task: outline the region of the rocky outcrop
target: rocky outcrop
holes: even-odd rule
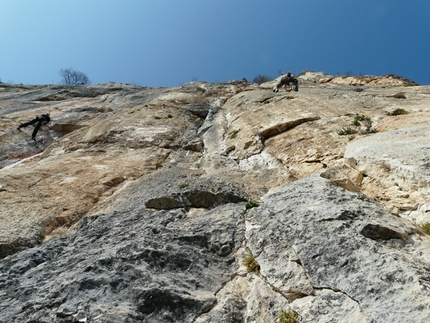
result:
[[[315,72],[310,70],[306,70],[296,76],[299,83],[310,84],[318,84],[352,86],[417,86],[418,84],[411,80],[394,74],[390,74],[382,76],[364,75],[352,76],[354,75],[329,75],[323,72]],[[282,75],[272,81],[260,84],[260,88],[271,89],[277,84],[278,84],[283,75]]]
[[[421,323],[430,317],[430,308],[426,302],[428,283],[428,258],[422,253],[430,241],[412,226],[409,222],[390,214],[361,193],[351,193],[316,175],[296,182],[273,191],[264,200],[262,206],[249,211],[246,216],[246,235],[248,245],[260,266],[261,278],[289,300],[291,308],[300,314],[303,322],[401,322],[409,320]],[[325,304],[326,312],[311,310],[321,308],[321,304]],[[410,299],[409,294],[414,291],[414,299]],[[404,317],[400,313],[407,313]]]
[[[244,80],[217,84],[194,82],[175,88],[149,88],[113,83],[89,86],[25,86],[0,84],[0,321],[11,322],[276,322],[280,313],[295,312],[301,322],[424,322],[429,319],[428,295],[429,238],[419,226],[430,221],[428,190],[429,183],[427,147],[430,88],[403,83],[383,83],[396,77],[373,77],[358,86],[321,80],[330,76],[306,71],[298,76],[301,84],[298,92],[272,92],[270,87],[248,83]],[[28,141],[31,129],[15,130],[18,124],[44,112],[52,114],[50,126],[39,134],[40,143]]]
[[[380,199],[393,213],[400,214],[418,223],[424,223],[429,220],[425,214],[430,207],[428,203],[430,175],[430,148],[428,142],[430,134],[430,127],[425,126],[398,129],[377,134],[353,142],[347,146],[345,153],[345,160],[347,164],[361,172],[365,177],[362,183],[363,190],[367,195]],[[418,208],[422,209],[421,213]]]
[[[243,203],[219,205],[216,209],[193,216],[193,212],[186,213],[183,209],[155,210],[147,209],[142,201],[148,200],[146,186],[152,183],[144,181],[134,188],[138,193],[119,209],[113,212],[84,218],[75,229],[76,233],[53,240],[41,246],[24,251],[13,257],[4,259],[1,264],[0,293],[2,300],[1,320],[11,322],[31,321],[36,322],[142,322],[192,321],[202,313],[208,312],[216,303],[216,292],[228,274],[233,273],[237,265],[234,256],[242,243],[244,229],[242,215]]]
[[[332,321],[337,322],[385,322],[424,321],[430,318],[430,307],[428,303],[428,250],[430,239],[418,231],[407,221],[390,214],[361,193],[351,193],[316,175],[274,190],[265,197],[260,206],[245,211],[244,203],[228,203],[209,210],[190,210],[178,209],[156,210],[146,209],[144,202],[153,194],[145,189],[154,179],[143,181],[134,188],[135,193],[126,204],[112,212],[83,218],[73,233],[5,259],[0,264],[1,272],[0,285],[3,302],[2,319],[9,322],[28,320],[36,322],[110,322],[143,321],[147,322],[190,321],[202,322],[249,321],[258,317],[273,322],[281,310],[286,308],[299,313],[302,322]],[[260,274],[247,273],[242,261],[249,251],[259,264]],[[409,297],[414,290],[414,299]]]
[[[372,76],[368,75],[360,76],[329,76],[321,78],[317,81],[320,83],[327,83],[341,85],[346,85],[361,86],[365,85],[370,86],[414,86],[419,85],[411,80],[410,80],[403,77],[391,74],[380,77]]]

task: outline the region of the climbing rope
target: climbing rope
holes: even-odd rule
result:
[[[46,125],[42,125],[42,141],[41,139],[42,146],[41,148],[33,152],[19,156],[15,158],[8,159],[1,161],[0,162],[0,168],[2,168],[5,166],[15,163],[19,161],[36,155],[44,151],[46,147],[45,148],[46,142],[47,127]]]

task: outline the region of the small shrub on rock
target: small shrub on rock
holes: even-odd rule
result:
[[[353,125],[357,126],[357,127],[361,125],[360,121],[365,122],[370,122],[370,118],[367,116],[363,115],[359,115],[357,114],[354,118],[352,122]]]
[[[43,241],[45,239],[46,235],[42,230],[41,233],[40,231],[38,237],[40,241]]]
[[[238,129],[233,131],[229,134],[230,139],[231,138],[232,139],[236,138],[238,133],[239,133],[241,129]]]
[[[183,189],[189,186],[191,184],[189,183],[182,183],[184,184],[180,184],[179,187],[181,189]]]
[[[278,322],[281,323],[297,323],[298,321],[298,313],[294,312],[296,311],[288,310],[290,311],[281,310],[278,315]]]
[[[259,205],[256,201],[253,201],[251,200],[247,202],[245,206],[246,210],[256,207],[260,206]]]
[[[338,132],[339,135],[350,135],[358,133],[362,135],[378,132],[376,130],[372,128],[372,122],[370,118],[370,117],[363,115],[356,114],[354,118],[351,122],[351,125],[355,127],[356,129],[352,128],[349,126],[345,128],[343,128],[339,131]],[[359,131],[361,126],[365,127],[363,131]]]
[[[262,75],[257,75],[253,80],[252,82],[255,83],[259,84],[259,85],[263,83],[268,82],[271,80],[268,76]]]
[[[243,214],[246,214],[248,210],[254,208],[254,207],[258,207],[260,205],[256,202],[251,200],[249,201],[245,204],[245,209],[243,210]]]
[[[338,131],[338,134],[341,135],[347,135],[356,134],[357,132],[357,130],[350,128],[352,127],[347,127],[345,128],[344,128]]]
[[[401,108],[398,108],[396,109],[392,112],[389,112],[388,115],[391,116],[404,115],[409,113],[405,110]]]
[[[254,256],[250,250],[248,250],[248,254],[245,258],[243,262],[243,265],[247,268],[247,272],[250,273],[252,272],[259,276],[260,274],[260,266],[256,260]]]
[[[429,235],[430,235],[430,222],[426,222],[428,223],[423,224],[421,227],[426,234]]]

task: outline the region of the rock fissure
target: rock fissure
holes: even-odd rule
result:
[[[318,116],[313,116],[315,117],[298,118],[300,119],[285,122],[276,124],[276,125],[270,127],[263,130],[259,131],[259,135],[262,139],[264,141],[269,139],[270,138],[285,132],[286,131],[290,130],[295,127],[304,123],[317,120],[321,118]]]
[[[300,279],[310,283],[310,279],[300,258],[294,247],[285,242],[281,243],[285,249],[289,251],[289,255],[285,265],[285,270],[288,275],[278,273],[276,267],[281,260],[281,256],[268,253],[265,249],[259,249],[254,243],[247,240],[248,248],[252,251],[252,255],[260,265],[259,276],[269,287],[272,290],[280,295],[290,303],[297,299],[312,295],[315,292],[309,283],[301,284],[296,284],[290,281],[292,277],[292,272],[296,273],[300,272]],[[261,238],[253,237],[254,233],[252,231],[254,230],[256,223],[249,222],[247,227],[252,229],[247,234],[253,239],[258,239],[260,243],[264,243]],[[278,231],[274,231],[269,234],[273,240],[284,241]]]
[[[235,272],[227,276],[218,288],[215,290],[214,295],[215,296],[229,283],[235,278],[238,276],[245,277],[246,277],[246,274],[240,274],[237,272]]]
[[[313,286],[313,288],[317,291],[329,290],[334,292],[337,293],[341,293],[351,300],[357,304],[359,308],[361,313],[366,317],[367,316],[365,311],[362,305],[359,300],[356,299],[347,293],[337,288],[333,288],[325,286]]]
[[[392,229],[386,226],[383,226],[379,224],[375,224],[369,223],[370,224],[366,224],[360,232],[362,235],[373,240],[384,239],[382,240],[398,239],[403,241],[404,243],[407,239],[409,235],[405,232],[400,232]]]
[[[19,132],[16,127],[42,113],[52,114],[43,153],[14,164],[1,164],[0,202],[0,296],[2,300],[0,321],[15,323],[26,321],[65,323],[74,320],[101,322],[215,322],[276,321],[281,310],[293,310],[305,322],[421,322],[430,320],[428,272],[430,240],[418,226],[429,221],[428,128],[430,117],[429,90],[427,86],[408,86],[396,77],[333,77],[308,71],[299,76],[300,91],[287,94],[271,92],[277,80],[259,86],[245,81],[225,83],[194,82],[177,88],[145,88],[123,84],[105,84],[74,87],[0,85],[0,160],[13,156],[25,156],[34,151],[30,127]],[[378,129],[378,133],[343,135],[338,134],[356,116],[364,120],[360,125]],[[257,263],[250,262],[260,272],[260,276],[245,272],[246,247],[250,249]],[[258,201],[259,206],[244,211],[245,202]],[[397,93],[403,93],[406,99],[392,98]]]
[[[246,201],[246,197],[227,192],[221,192],[215,193],[208,191],[193,190],[178,194],[174,194],[170,196],[163,196],[150,199],[145,202],[145,206],[151,209],[164,210],[182,208],[186,209],[193,208],[205,208],[209,209],[221,205],[229,203],[237,203]]]

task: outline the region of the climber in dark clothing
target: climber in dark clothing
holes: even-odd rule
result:
[[[45,113],[47,114],[42,114],[38,116],[34,119],[28,122],[19,125],[18,130],[20,130],[20,128],[26,127],[29,125],[31,125],[37,123],[32,134],[32,139],[35,140],[36,140],[36,135],[38,131],[42,125],[45,125],[50,122],[50,118],[49,113]]]
[[[291,88],[295,90],[293,91],[298,91],[298,80],[292,76],[290,72],[287,73],[287,74],[283,76],[277,85],[273,88],[273,92],[278,92],[280,87],[284,86],[286,92],[290,92],[291,90]],[[286,89],[288,88],[286,87],[292,87],[290,88]]]

